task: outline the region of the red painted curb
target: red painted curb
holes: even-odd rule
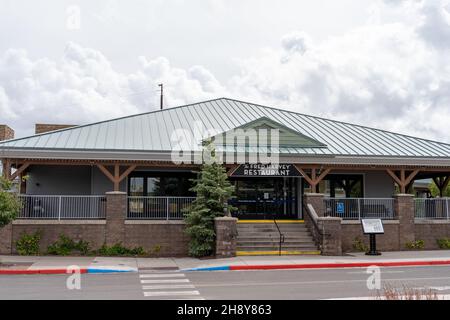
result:
[[[336,268],[359,268],[372,266],[387,267],[415,266],[443,265],[450,265],[450,260],[432,260],[430,261],[409,261],[387,262],[372,262],[350,263],[335,263],[313,264],[302,264],[268,265],[248,265],[230,266],[230,270],[260,270],[283,269],[313,269]]]
[[[43,274],[67,274],[67,269],[38,269],[32,270],[24,269],[26,270],[8,269],[2,269],[4,270],[0,270],[0,275],[22,275]],[[87,273],[87,269],[85,267],[84,269],[80,269],[80,273],[85,274],[83,273]]]

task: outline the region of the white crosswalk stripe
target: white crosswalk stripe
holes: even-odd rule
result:
[[[185,275],[183,274],[142,274],[141,273],[140,278],[172,278],[181,277],[185,277]]]
[[[180,283],[191,282],[187,279],[161,279],[157,280],[141,280],[142,285],[143,284],[158,283]]]
[[[147,292],[144,292],[144,295],[147,296],[180,296],[195,295],[199,295],[199,291],[151,291]]]
[[[142,287],[144,297],[156,299],[185,300],[183,299],[196,300],[203,300],[199,292],[186,276],[184,273],[174,271],[166,272],[144,270],[139,275],[140,282]]]

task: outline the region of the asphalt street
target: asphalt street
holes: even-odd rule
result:
[[[138,273],[108,274],[91,274],[81,275],[81,289],[68,290],[66,283],[69,275],[0,275],[0,299],[203,299],[207,300],[214,299],[221,300],[236,299],[240,300],[257,299],[281,300],[300,299],[330,299],[368,297],[376,297],[376,290],[367,289],[367,280],[370,275],[366,273],[366,269],[289,270],[251,271],[184,272],[176,271],[154,271],[142,270]],[[432,266],[434,267],[381,268],[381,285],[397,288],[430,288],[440,294],[450,294],[450,266]]]

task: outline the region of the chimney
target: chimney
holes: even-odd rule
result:
[[[77,126],[76,125],[58,124],[35,124],[35,134],[37,134],[49,132],[62,129],[73,127]]]
[[[10,126],[4,125],[0,125],[0,141],[12,139],[14,139],[14,130],[9,127]]]

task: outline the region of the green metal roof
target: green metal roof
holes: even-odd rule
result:
[[[49,157],[52,152],[60,151],[60,159],[68,151],[84,154],[100,152],[107,158],[108,152],[124,152],[129,154],[170,152],[176,143],[170,139],[175,129],[186,129],[185,133],[194,135],[194,122],[200,123],[206,128],[213,128],[220,132],[226,132],[235,128],[243,127],[260,119],[268,119],[311,140],[320,143],[321,147],[298,146],[294,147],[282,147],[270,150],[284,155],[330,157],[344,156],[359,157],[394,157],[450,159],[450,145],[438,142],[332,120],[225,98],[213,100],[110,120],[2,142],[0,142],[0,157],[6,153],[21,157],[36,152],[41,156]],[[206,136],[199,137],[191,151],[201,150],[201,142]],[[228,151],[232,152],[237,150],[232,146],[227,146]],[[251,152],[256,150],[249,147]]]

